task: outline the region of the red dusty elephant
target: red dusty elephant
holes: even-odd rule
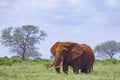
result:
[[[54,66],[57,72],[60,73],[60,68],[62,65],[63,69],[63,73],[64,71],[67,75],[68,73],[68,65],[72,66],[73,68],[73,72],[77,74],[79,73],[79,69],[81,69],[81,72],[87,73],[92,71],[90,70],[93,69],[93,66],[95,58],[94,54],[92,50],[88,45],[84,44],[80,44],[73,42],[56,42],[51,48],[51,52],[54,57],[54,60],[52,64],[47,67],[49,68],[53,66]]]

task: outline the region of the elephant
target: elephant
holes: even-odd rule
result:
[[[60,73],[60,68],[62,65],[63,71],[64,73],[68,74],[68,67],[69,65],[72,66],[73,70],[74,73],[78,74],[80,69],[81,69],[81,72],[86,73],[91,72],[92,69],[93,71],[93,66],[95,58],[94,54],[92,50],[89,46],[85,44],[81,44],[73,42],[56,42],[51,48],[50,50],[52,55],[54,56],[54,60],[52,64],[47,67],[49,68],[53,66],[54,66],[54,69],[55,67],[57,73]]]

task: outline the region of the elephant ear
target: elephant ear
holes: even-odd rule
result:
[[[81,54],[82,56],[83,51],[82,47],[78,44],[74,46],[67,52],[67,58],[66,58],[68,63],[68,61],[71,61],[80,56]]]

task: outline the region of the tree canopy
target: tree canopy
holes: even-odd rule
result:
[[[39,27],[31,25],[24,25],[21,27],[16,27],[14,30],[13,27],[11,27],[7,28],[2,31],[1,40],[0,39],[1,44],[5,46],[10,48],[11,52],[15,53],[23,59],[23,60],[30,57],[37,57],[41,55],[37,50],[38,48],[36,47],[36,43],[41,43],[39,42],[45,40],[45,38],[47,35],[43,30],[39,30]]]
[[[100,44],[101,45],[96,46],[94,50],[97,55],[98,56],[103,58],[104,57],[114,58],[113,57],[114,55],[120,52],[120,41],[118,44],[116,41],[110,40],[112,41],[108,41]]]

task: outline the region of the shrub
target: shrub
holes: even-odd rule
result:
[[[36,59],[29,61],[33,64],[41,64],[46,67],[53,62],[50,61],[52,60],[46,59],[36,58]]]
[[[47,67],[53,62],[51,60],[47,59],[42,59],[41,62],[41,64],[45,66],[46,67]]]
[[[0,65],[12,65],[8,58],[6,58],[2,57],[1,59],[0,57]]]
[[[34,62],[38,63],[43,59],[39,58],[37,58],[35,59],[30,61],[30,62]]]
[[[102,63],[105,64],[119,64],[120,62],[120,61],[114,58],[110,58],[110,59],[103,60]]]
[[[97,64],[101,63],[101,60],[96,59],[95,62],[95,64]]]
[[[10,58],[11,63],[21,63],[22,61],[22,59],[18,56],[14,56]]]

